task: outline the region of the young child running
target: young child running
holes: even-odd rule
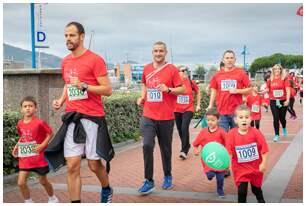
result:
[[[48,180],[46,175],[49,171],[48,164],[44,157],[44,152],[52,136],[52,129],[42,120],[38,119],[35,115],[37,111],[37,104],[34,98],[30,96],[26,96],[20,103],[21,107],[21,114],[23,115],[23,119],[19,120],[17,126],[19,137],[18,143],[15,146],[12,152],[12,154],[15,158],[19,157],[19,166],[18,185],[25,202],[29,203],[33,202],[30,196],[30,192],[27,183],[27,179],[31,171],[37,173],[39,176],[39,181],[46,191],[49,197],[48,202],[51,203],[55,203],[59,202],[57,197],[54,195],[54,191],[52,185]]]
[[[260,126],[261,114],[261,105],[268,106],[263,100],[263,99],[258,92],[258,86],[257,84],[253,82],[251,85],[252,85],[252,90],[250,94],[246,97],[246,105],[250,108],[251,112],[251,126],[257,128],[258,130]]]
[[[256,197],[257,200],[260,204],[265,202],[263,195],[261,187],[262,186],[264,173],[267,167],[268,155],[268,146],[264,137],[260,131],[255,128],[250,127],[251,118],[250,117],[250,109],[245,105],[241,105],[236,108],[235,113],[235,121],[238,127],[233,129],[229,131],[226,137],[227,141],[226,146],[231,157],[231,165],[235,184],[238,188],[238,202],[242,203],[246,202],[247,198],[248,184],[250,182],[252,191]]]
[[[203,128],[199,134],[194,141],[193,144],[194,149],[193,150],[194,154],[197,155],[200,153],[202,147],[204,147],[207,143],[212,142],[217,142],[223,145],[225,145],[225,138],[226,134],[224,130],[218,126],[219,113],[217,112],[216,108],[212,108],[208,110],[207,109],[206,116],[208,126],[207,128]],[[201,162],[203,166],[204,172],[209,180],[212,180],[215,175],[216,177],[217,189],[217,193],[220,198],[224,198],[225,197],[224,190],[223,190],[225,170],[216,170],[206,165],[202,159],[201,158]]]

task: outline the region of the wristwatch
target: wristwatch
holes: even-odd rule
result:
[[[80,86],[81,86],[81,90],[84,92],[85,90],[86,92],[88,88],[88,84],[84,82],[82,82]]]
[[[172,91],[169,87],[167,92],[168,94],[172,92],[170,91]]]

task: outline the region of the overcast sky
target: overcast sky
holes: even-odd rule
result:
[[[168,58],[170,62],[170,51],[172,47],[173,63],[214,63],[220,61],[223,51],[233,49],[237,54],[237,63],[242,63],[244,58],[240,54],[245,43],[250,54],[246,57],[248,63],[258,57],[269,55],[279,52],[286,54],[303,54],[303,41],[302,17],[296,15],[296,11],[301,4],[210,4],[202,4],[46,4],[45,23],[49,48],[42,51],[63,57],[69,53],[65,47],[64,34],[64,26],[71,21],[78,21],[84,25],[86,33],[85,47],[88,47],[91,31],[94,30],[91,49],[102,56],[106,57],[114,63],[123,61],[127,58],[142,63],[151,62],[151,51],[153,43],[160,40],[166,42],[169,51]],[[31,46],[30,25],[30,4],[11,4],[5,3],[3,9],[3,35],[4,43],[30,50]]]

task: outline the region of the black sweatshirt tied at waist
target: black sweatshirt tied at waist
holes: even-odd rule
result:
[[[56,171],[65,164],[64,151],[63,152],[64,142],[69,124],[73,122],[75,125],[73,133],[73,139],[75,143],[86,143],[86,133],[82,124],[80,120],[83,118],[92,121],[98,125],[97,139],[96,146],[96,153],[102,158],[106,161],[106,169],[109,174],[110,168],[110,162],[114,156],[114,150],[110,138],[108,131],[107,125],[104,117],[100,117],[92,116],[87,115],[76,112],[68,112],[62,116],[62,120],[63,124],[62,125],[54,137],[50,142],[45,152],[45,157],[49,163],[52,170]]]

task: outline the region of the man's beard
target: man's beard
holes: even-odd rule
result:
[[[77,43],[72,43],[70,42],[68,43],[73,45],[73,46],[69,48],[67,44],[66,42],[66,45],[68,50],[73,51],[80,45]]]

